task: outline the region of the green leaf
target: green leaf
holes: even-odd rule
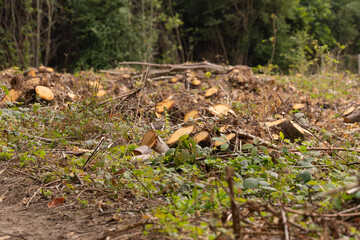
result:
[[[178,166],[189,161],[191,158],[191,157],[190,153],[186,150],[183,149],[179,149],[176,153],[175,157],[174,158],[175,165]]]
[[[258,138],[254,138],[253,143],[256,145],[258,145],[260,141],[259,140]]]
[[[246,178],[243,183],[244,188],[247,189],[256,188],[259,184],[259,180],[255,178]]]
[[[257,155],[258,151],[258,149],[259,148],[256,147],[252,148],[251,153],[252,157],[253,156]]]
[[[279,136],[281,140],[284,140],[285,138],[283,133],[281,132],[279,132]]]
[[[243,150],[247,150],[255,148],[254,147],[254,145],[252,144],[245,144],[241,146],[242,151]]]
[[[354,194],[355,198],[360,199],[360,191],[358,191]]]
[[[0,89],[1,87],[7,96],[9,94],[9,90],[6,86],[0,85]]]
[[[221,145],[220,148],[221,151],[225,151],[229,148],[229,144],[227,143],[225,143]]]
[[[298,176],[298,178],[302,181],[300,182],[306,183],[310,181],[311,179],[311,175],[309,171],[303,171],[299,173]]]

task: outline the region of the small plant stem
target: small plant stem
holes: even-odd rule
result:
[[[37,190],[33,195],[28,201],[26,205],[26,207],[27,209],[29,205],[32,200],[42,188],[43,187],[38,188]]]
[[[226,173],[226,180],[228,183],[229,190],[231,202],[231,207],[233,218],[233,230],[235,235],[235,239],[241,239],[241,235],[240,216],[239,211],[236,203],[235,198],[233,186],[233,181],[234,169],[227,166],[226,167],[225,169]]]
[[[287,220],[285,212],[281,207],[281,212],[284,228],[284,234],[285,240],[289,240],[290,239],[289,237],[289,233]]]

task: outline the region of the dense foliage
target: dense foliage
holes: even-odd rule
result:
[[[195,1],[177,0],[116,0],[112,1],[98,0],[26,0],[22,1],[0,0],[0,63],[3,68],[15,65],[20,67],[37,66],[41,64],[56,66],[59,70],[65,68],[72,70],[94,68],[108,68],[116,66],[116,61],[133,60],[169,62],[199,61],[203,59],[231,64],[264,65],[276,65],[283,70],[293,69],[301,72],[319,69],[320,62],[308,61],[318,57],[324,49],[320,46],[327,46],[326,51],[335,54],[358,54],[360,50],[360,2],[356,0],[261,0],[257,1],[247,0],[199,0]]]

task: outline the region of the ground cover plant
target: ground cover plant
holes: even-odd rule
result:
[[[245,66],[224,66],[204,62],[173,65],[134,63],[123,63],[121,68],[97,72],[85,71],[72,74],[54,72],[51,68],[42,67],[25,71],[14,68],[1,71],[0,147],[0,239],[214,239],[357,239],[359,235],[360,198],[359,165],[358,88],[359,76],[331,71],[312,76],[296,75],[286,76],[267,74],[253,74],[252,69]],[[38,86],[49,88],[51,94],[43,96]]]

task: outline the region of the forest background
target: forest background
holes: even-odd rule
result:
[[[174,63],[205,60],[233,65],[242,64],[254,67],[261,71],[261,66],[270,66],[273,71],[285,73],[294,72],[311,73],[320,71],[323,58],[327,54],[341,59],[339,68],[357,72],[357,63],[356,54],[360,54],[360,0],[179,0],[4,0],[0,0],[0,65],[2,69],[17,65],[19,68],[36,67],[42,64],[54,67],[59,71],[74,71],[91,68],[104,69],[116,67],[118,61],[148,61],[160,63]]]

